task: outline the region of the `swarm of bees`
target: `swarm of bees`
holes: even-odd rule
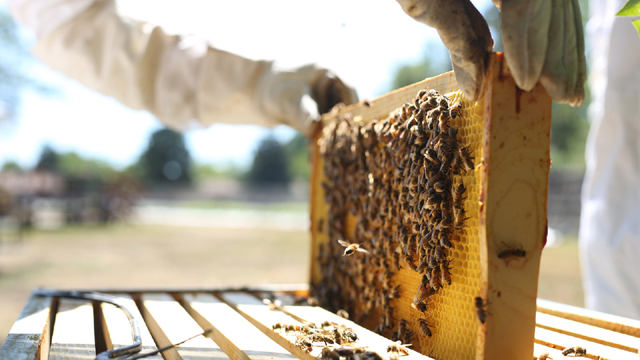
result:
[[[347,327],[346,325],[328,321],[324,321],[319,325],[312,323],[308,323],[302,326],[290,324],[276,323],[271,327],[274,331],[296,336],[295,345],[305,352],[312,352],[314,346],[323,346],[319,358],[325,360],[339,360],[343,358],[347,360],[385,360],[382,356],[376,352],[372,351],[365,347],[353,346],[359,340],[357,335],[352,328]]]
[[[318,259],[323,277],[322,281],[311,285],[314,294],[327,309],[335,310],[346,307],[358,322],[375,316],[378,320],[376,330],[379,334],[387,333],[403,343],[410,343],[415,335],[408,329],[407,320],[394,317],[394,300],[398,298],[400,290],[392,280],[394,273],[405,268],[420,274],[422,280],[417,289],[401,289],[416,292],[412,308],[420,313],[419,328],[423,335],[431,337],[435,331],[434,325],[427,320],[430,298],[442,288],[452,284],[450,252],[467,219],[464,206],[466,187],[454,178],[474,169],[472,151],[458,139],[458,129],[449,121],[461,115],[462,105],[433,90],[421,90],[412,102],[406,104],[384,120],[374,120],[366,124],[355,122],[348,112],[326,128],[319,143],[324,160],[325,180],[322,185],[329,210],[325,221],[329,243],[320,245]],[[345,218],[351,214],[358,220],[354,233],[347,233]]]
[[[296,338],[295,345],[304,351],[311,352],[314,346],[319,345],[325,346],[332,345],[349,345],[358,341],[358,336],[352,329],[343,324],[339,325],[333,322],[325,321],[318,325],[313,323],[309,323],[302,326],[289,324],[284,324],[279,322],[272,325],[272,329],[277,332],[282,332],[285,334],[293,334]]]

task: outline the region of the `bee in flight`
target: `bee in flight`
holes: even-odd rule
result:
[[[365,249],[360,247],[360,244],[353,243],[353,244],[342,240],[338,240],[338,241],[345,249],[343,256],[349,256],[357,252],[370,253]]]

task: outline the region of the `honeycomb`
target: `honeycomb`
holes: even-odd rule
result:
[[[365,326],[395,340],[399,319],[405,319],[413,335],[411,339],[412,347],[416,350],[437,359],[475,359],[477,340],[478,321],[473,300],[480,292],[480,279],[481,275],[478,230],[480,179],[479,165],[482,159],[483,123],[483,102],[474,103],[466,101],[460,92],[447,93],[451,105],[459,101],[462,105],[462,112],[455,118],[450,119],[449,125],[458,128],[457,141],[468,148],[473,159],[474,169],[451,177],[453,187],[463,183],[466,188],[466,199],[463,203],[467,219],[462,226],[452,233],[452,248],[448,249],[447,257],[450,261],[451,284],[443,287],[435,294],[429,297],[428,309],[424,315],[410,306],[423,276],[411,270],[403,263],[398,271],[394,264],[378,264],[364,259],[364,266],[358,265],[353,272],[345,274],[341,270],[350,259],[337,250],[328,233],[332,226],[347,239],[358,242],[355,235],[358,226],[367,228],[368,222],[365,215],[347,212],[331,213],[330,203],[348,204],[353,201],[354,194],[328,194],[320,185],[328,180],[322,170],[312,178],[324,199],[327,194],[331,201],[313,205],[315,214],[330,214],[316,222],[318,228],[312,229],[316,234],[312,256],[318,264],[312,271],[321,272],[320,276],[324,281],[312,282],[312,290],[329,310],[347,309],[355,320]],[[390,280],[392,287],[399,286],[399,295],[388,302],[367,307],[363,302],[363,294],[359,293],[370,279],[360,279],[356,274],[380,276],[378,269],[394,268]],[[419,318],[426,318],[431,326],[432,336],[428,337],[421,332],[418,322]],[[390,308],[392,312],[389,318],[393,327],[382,327],[377,319],[383,318]],[[344,121],[328,131],[336,131],[336,127],[363,126],[354,121]],[[351,179],[348,172],[345,176],[348,180],[374,184],[378,179]],[[325,167],[325,159],[321,156],[317,158],[316,171]],[[326,266],[328,259],[335,262],[336,266]],[[383,286],[383,291],[392,291],[388,286]],[[334,154],[331,156],[350,156],[347,154]],[[359,145],[351,144],[351,151]],[[381,285],[376,285],[376,291],[380,291]],[[333,245],[333,251],[326,250]],[[319,151],[327,153],[326,148]]]
[[[452,258],[451,272],[452,284],[442,289],[434,295],[430,308],[433,337],[426,337],[418,330],[419,313],[410,306],[416,289],[420,282],[420,275],[405,268],[395,274],[394,281],[406,290],[395,305],[395,313],[398,318],[408,320],[411,328],[416,335],[413,346],[415,350],[437,359],[475,359],[477,340],[478,321],[473,300],[480,292],[480,279],[481,271],[480,264],[478,227],[480,182],[481,172],[478,166],[483,158],[482,150],[483,130],[483,106],[482,102],[472,103],[464,100],[460,92],[447,94],[453,102],[460,101],[463,105],[462,115],[451,121],[451,125],[458,127],[460,141],[469,147],[475,160],[475,170],[454,177],[454,185],[464,183],[467,189],[467,198],[464,203],[468,218],[462,231],[456,231],[454,240],[455,250],[448,255]]]

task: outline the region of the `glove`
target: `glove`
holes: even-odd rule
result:
[[[492,0],[502,14],[502,29],[504,52],[507,63],[517,85],[524,90],[530,91],[539,80],[553,99],[557,102],[579,106],[584,98],[584,84],[586,77],[586,64],[584,56],[584,40],[580,12],[577,0],[503,0]],[[489,54],[493,46],[488,26],[480,14],[468,0],[397,0],[405,12],[416,20],[436,28],[442,40],[450,51],[453,68],[460,88],[468,99],[474,101],[480,98]]]
[[[584,83],[586,79],[586,63],[584,53],[584,38],[580,8],[577,0],[493,0],[502,15],[502,26],[504,53],[511,72],[518,86],[527,91],[531,90],[539,80],[553,99],[557,102],[578,106],[582,104],[584,97]]]
[[[452,66],[459,86],[466,98],[472,101],[478,100],[482,94],[482,86],[488,63],[489,56],[493,47],[493,42],[488,25],[482,16],[469,0],[397,0],[407,14],[416,20],[436,29],[445,46],[449,49]]]
[[[263,113],[271,118],[276,122],[286,124],[310,136],[315,128],[315,122],[319,121],[321,115],[339,103],[350,104],[358,102],[358,97],[354,89],[346,84],[328,70],[312,65],[307,65],[290,72],[283,72],[273,71],[263,75],[261,81],[258,85],[254,97]]]
[[[115,0],[10,0],[9,5],[14,16],[21,22],[35,30],[38,40],[34,52],[51,67],[106,95],[111,96],[130,108],[148,110],[167,126],[179,130],[205,126],[215,123],[252,124],[270,127],[285,123],[309,135],[313,122],[339,101],[348,104],[358,101],[355,91],[327,70],[311,65],[288,71],[276,70],[271,62],[250,60],[212,47],[201,39],[168,34],[158,26],[121,17],[117,14]]]

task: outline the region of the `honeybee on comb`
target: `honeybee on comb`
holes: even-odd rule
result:
[[[432,333],[431,328],[432,326],[428,324],[428,322],[423,318],[419,318],[418,321],[419,327],[421,331],[425,336],[432,337],[433,334]]]
[[[450,263],[459,251],[458,234],[466,218],[464,206],[464,184],[459,194],[455,193],[460,181],[453,176],[464,175],[468,167],[463,164],[464,146],[458,138],[461,105],[432,89],[423,89],[386,119],[362,123],[352,117],[346,117],[324,128],[322,137],[318,143],[324,158],[325,171],[324,194],[328,209],[324,230],[332,241],[323,246],[323,259],[317,262],[323,275],[319,284],[312,284],[314,292],[328,308],[334,311],[343,308],[349,311],[357,321],[376,313],[372,326],[387,334],[403,334],[406,326],[417,326],[412,330],[424,333],[419,324],[395,324],[394,307],[399,294],[396,273],[404,269],[422,274],[422,280],[412,288],[403,289],[403,294],[415,290],[416,298],[411,307],[425,314],[440,301],[428,301],[444,285],[452,283]],[[354,233],[344,219],[349,213],[358,219]],[[369,256],[352,256],[357,252],[366,252]],[[407,317],[406,310],[400,309],[399,316]],[[345,239],[344,235],[350,235],[351,242],[336,239]],[[398,358],[399,353],[392,353],[390,358]],[[410,338],[398,339],[410,343]]]
[[[474,301],[474,302],[476,309],[476,313],[479,320],[482,324],[484,324],[486,320],[487,312],[488,314],[487,310],[488,302],[483,301],[482,297],[476,297]]]

